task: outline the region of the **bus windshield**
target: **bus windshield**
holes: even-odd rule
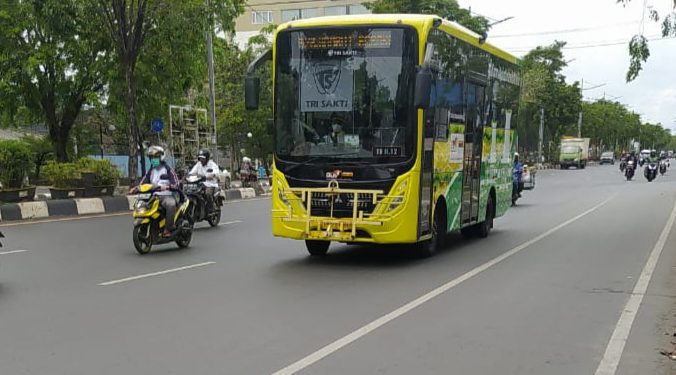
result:
[[[332,160],[339,158],[362,159],[369,162],[402,162],[410,159],[415,151],[416,112],[412,105],[415,66],[417,58],[417,38],[413,29],[376,27],[329,28],[283,31],[278,34],[276,44],[275,100],[276,156],[291,161],[303,161],[325,158]]]

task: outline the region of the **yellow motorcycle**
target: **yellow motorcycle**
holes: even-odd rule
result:
[[[182,198],[178,205],[175,216],[175,229],[169,237],[161,236],[166,226],[165,212],[161,205],[161,197],[155,194],[161,190],[152,184],[144,184],[139,186],[137,198],[134,207],[133,216],[134,220],[133,237],[133,242],[136,249],[139,254],[146,254],[150,252],[153,245],[174,242],[181,248],[188,247],[191,242],[194,224],[192,219],[188,213],[188,209],[190,204],[189,200]]]

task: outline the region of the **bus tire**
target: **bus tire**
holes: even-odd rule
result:
[[[485,220],[481,223],[478,224],[476,229],[478,237],[482,238],[486,238],[489,234],[493,226],[494,210],[493,196],[490,196],[487,203]]]
[[[434,255],[437,251],[443,247],[445,236],[445,229],[441,229],[447,227],[446,220],[446,208],[442,201],[436,205],[433,218],[431,225],[431,230],[432,238],[418,243],[416,251],[418,257],[422,258],[426,258]]]
[[[330,241],[310,240],[305,240],[306,247],[308,252],[311,256],[326,256],[327,252],[330,245]]]

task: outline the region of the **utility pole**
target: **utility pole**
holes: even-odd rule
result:
[[[207,36],[208,56],[209,95],[210,105],[210,117],[213,134],[212,144],[215,145],[216,149],[212,150],[212,154],[218,163],[217,141],[216,132],[215,96],[215,80],[214,73],[213,50],[213,43],[212,36],[214,27],[211,21],[208,24]],[[208,11],[209,8],[209,0],[204,0]],[[211,14],[208,20],[212,19]]]
[[[542,163],[542,155],[543,141],[544,119],[544,108],[541,108],[540,115],[539,137],[538,148],[538,161],[537,163],[538,165]]]
[[[583,116],[582,111],[582,104],[584,96],[583,92],[584,88],[584,80],[582,77],[581,82],[581,86],[580,90],[581,100],[580,104],[581,106],[579,113],[578,122],[578,127],[577,138],[581,138],[582,117]]]

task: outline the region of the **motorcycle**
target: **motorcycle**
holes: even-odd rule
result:
[[[644,175],[646,179],[650,182],[654,180],[657,176],[657,170],[658,168],[656,163],[654,162],[648,162],[644,169]]]
[[[0,238],[5,238],[5,237],[1,231],[0,232]],[[0,241],[0,247],[2,247],[2,243]]]
[[[631,181],[634,176],[635,170],[634,172],[635,167],[634,165],[634,161],[631,160],[627,162],[627,165],[624,173],[627,181]]]
[[[662,176],[666,173],[667,169],[667,164],[666,160],[662,160],[659,165],[659,172]]]
[[[210,210],[207,209],[208,204],[206,195],[207,193],[207,187],[204,182],[208,179],[205,176],[191,175],[186,178],[183,188],[183,192],[190,203],[189,214],[194,223],[206,220],[212,228],[217,226],[221,219],[221,208],[223,205],[224,199],[222,195],[218,193],[214,194],[213,201],[214,207]],[[211,173],[211,168],[206,172]]]
[[[181,197],[175,216],[175,229],[168,238],[162,235],[166,225],[165,212],[161,205],[161,197],[155,194],[161,190],[152,184],[144,184],[139,186],[137,198],[134,207],[133,216],[134,220],[133,237],[133,242],[136,249],[139,254],[146,254],[150,252],[153,245],[174,242],[181,248],[188,247],[191,242],[194,224],[190,215],[186,214],[190,205],[190,201]]]
[[[624,172],[625,171],[627,162],[624,160],[623,159],[620,163],[619,167],[620,171],[620,172]]]

